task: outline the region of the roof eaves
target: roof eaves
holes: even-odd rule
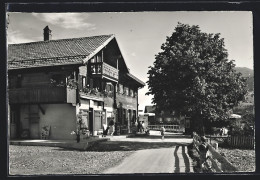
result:
[[[128,76],[137,82],[143,87],[145,86],[145,83],[133,75],[129,73],[127,73]]]
[[[9,61],[8,64],[8,70],[15,69],[33,68],[40,67],[63,66],[61,65],[83,64],[83,59],[86,57],[82,55],[79,56],[65,57],[43,58],[41,59],[36,59],[17,61]],[[69,60],[71,61],[68,61]]]

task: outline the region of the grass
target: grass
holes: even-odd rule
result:
[[[255,172],[255,150],[243,149],[239,149],[229,148],[219,147],[218,150],[219,153],[224,157],[233,165],[237,168],[239,172]],[[204,170],[199,169],[198,162],[199,164],[199,155],[197,151],[193,146],[193,144],[190,144],[188,147],[189,151],[189,155],[193,160],[195,164],[194,169],[195,172],[200,172]]]
[[[225,148],[219,147],[219,153],[223,156],[231,163],[236,167],[237,167],[240,172],[255,172],[255,150],[239,149]]]
[[[30,146],[21,146],[9,145],[9,175],[37,175],[60,174],[98,174],[107,168],[112,167],[119,163],[126,157],[130,155],[133,151],[111,151],[107,152],[87,151],[77,151],[67,150],[62,148],[56,147]]]

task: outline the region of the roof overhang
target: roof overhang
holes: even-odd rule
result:
[[[126,76],[135,81],[138,85],[138,86],[143,87],[145,86],[145,83],[133,75],[129,73],[126,73]]]

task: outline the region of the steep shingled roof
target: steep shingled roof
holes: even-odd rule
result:
[[[110,42],[110,41],[116,37],[113,35],[99,35],[101,36],[96,36],[77,38],[64,39],[33,42],[29,43],[13,44],[8,45],[8,69],[16,69],[29,68],[49,66],[68,65],[73,64],[81,64],[91,58]],[[134,79],[141,86],[145,86],[145,83],[140,80],[128,72],[126,73],[130,78]],[[127,70],[127,66],[123,60]]]
[[[8,45],[8,68],[11,69],[23,68],[44,66],[53,65],[73,64],[78,63],[82,63],[83,59],[86,57],[96,53],[111,41],[114,37],[114,35],[99,35],[101,36],[84,37],[80,38],[76,38],[56,40],[43,41],[27,43],[17,44],[12,44]]]

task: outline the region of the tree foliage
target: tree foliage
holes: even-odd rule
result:
[[[213,121],[227,119],[228,115],[227,112],[241,101],[246,93],[245,79],[241,75],[234,70],[235,66],[234,61],[228,61],[228,53],[224,45],[224,39],[220,38],[220,34],[210,34],[202,32],[198,26],[191,26],[179,23],[178,24],[171,36],[166,38],[166,42],[161,47],[162,51],[155,56],[155,62],[149,67],[148,76],[149,76],[148,85],[149,90],[146,95],[154,95],[152,100],[156,105],[158,110],[166,110],[173,111],[179,115],[185,115],[191,117],[193,127],[199,131],[202,127],[207,126]]]

